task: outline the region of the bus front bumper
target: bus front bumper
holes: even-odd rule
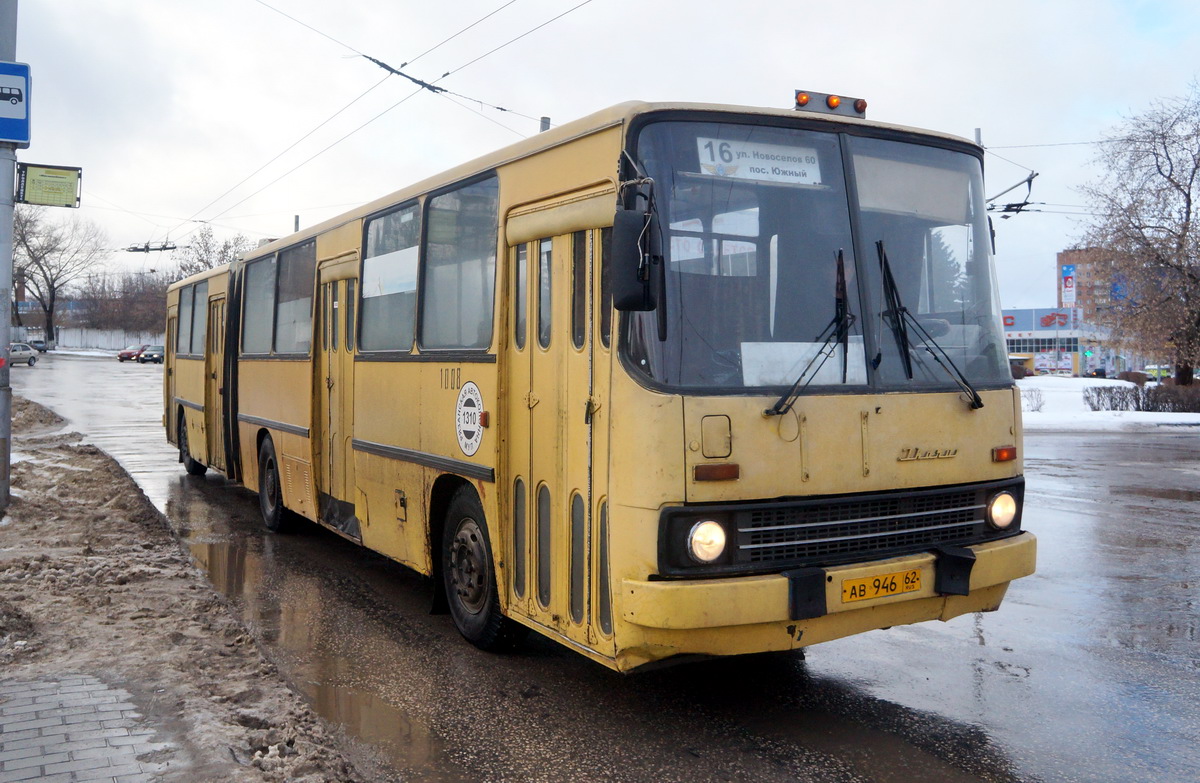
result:
[[[857,616],[852,624],[862,630],[930,619],[948,620],[963,613],[996,609],[1010,581],[1034,573],[1036,554],[1036,538],[1026,531],[1009,539],[967,547],[975,556],[968,575],[963,571],[961,589],[953,593],[937,591],[940,575],[942,588],[954,582],[938,571],[961,567],[936,553],[923,553],[867,563],[806,570],[800,573],[697,580],[655,581],[622,580],[621,615],[626,622],[647,629],[684,630],[727,628],[733,626],[798,623],[809,625],[820,622],[820,618],[853,613]],[[847,598],[848,584],[915,571],[921,573],[919,590],[873,598]]]

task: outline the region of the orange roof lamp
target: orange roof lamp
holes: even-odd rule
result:
[[[795,90],[795,109],[799,111],[810,111],[864,118],[867,104],[866,99],[849,97],[803,90]]]

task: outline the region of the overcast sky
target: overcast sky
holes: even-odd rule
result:
[[[1044,211],[996,221],[1001,296],[1005,307],[1053,306],[1056,253],[1078,239],[1084,218],[1078,186],[1095,178],[1093,142],[1158,98],[1182,95],[1200,72],[1200,4],[1192,0],[1019,0],[1001,3],[943,2],[632,0],[341,0],[20,0],[17,59],[32,65],[32,145],[17,156],[25,162],[83,167],[82,217],[102,225],[114,249],[147,242],[184,244],[205,219],[219,236],[241,232],[253,239],[288,234],[296,214],[304,227],[538,131],[537,117],[548,114],[557,124],[625,100],[675,100],[790,107],[795,87],[865,97],[869,117],[972,137],[978,127],[987,148],[986,191],[990,197],[1037,170],[1032,196]],[[505,113],[421,91],[360,56],[367,54],[420,78],[456,92],[513,111]],[[170,266],[170,254],[116,253],[112,265],[137,270]],[[562,17],[497,51],[492,50],[566,12]],[[442,46],[427,51],[488,14],[494,14]],[[1001,201],[1023,199],[1023,187]]]

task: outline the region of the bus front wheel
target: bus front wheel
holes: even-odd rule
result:
[[[287,513],[283,505],[277,458],[271,437],[265,437],[259,451],[259,499],[261,513],[266,527],[273,532],[285,532],[287,528]]]
[[[187,436],[187,428],[184,416],[181,414],[178,427],[178,439],[180,456],[180,460],[183,464],[187,473],[194,476],[201,476],[207,471],[207,467],[202,463],[192,458],[189,450]]]
[[[513,649],[527,634],[526,628],[503,616],[500,606],[488,532],[482,508],[476,495],[470,487],[462,487],[451,499],[443,531],[442,552],[442,576],[446,597],[455,625],[465,638],[480,649],[494,651]]]

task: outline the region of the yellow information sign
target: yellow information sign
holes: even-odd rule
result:
[[[73,167],[49,166],[20,163],[18,167],[18,183],[15,201],[19,203],[75,208],[79,206],[79,197],[82,169]]]

